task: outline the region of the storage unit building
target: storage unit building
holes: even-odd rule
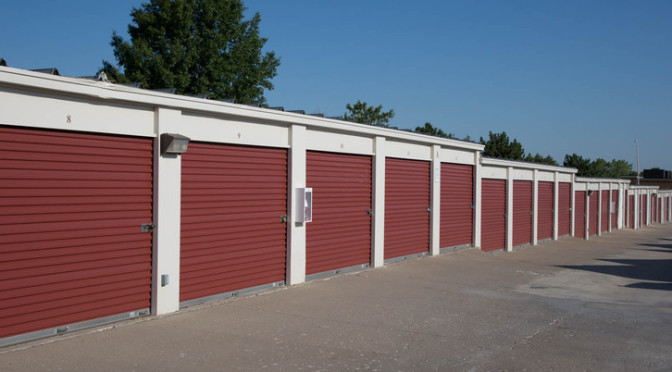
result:
[[[577,169],[489,158],[482,158],[478,177],[481,181],[481,207],[476,221],[481,221],[481,250],[511,249],[528,244],[535,245],[541,240],[552,238],[556,239],[560,236],[567,236],[571,233],[572,181]]]
[[[386,258],[396,259],[415,254],[439,254],[441,245],[464,246],[477,244],[475,217],[480,186],[474,184],[482,145],[296,113],[164,93],[96,81],[52,75],[0,66],[0,119],[3,145],[0,151],[0,207],[3,211],[0,259],[0,346],[147,313],[162,314],[176,311],[182,306],[269,286],[298,284],[315,274],[334,273],[353,267],[382,266]],[[452,197],[442,198],[442,182],[446,182]],[[448,212],[442,225],[441,206]]]

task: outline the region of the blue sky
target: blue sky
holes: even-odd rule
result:
[[[266,94],[269,105],[335,115],[343,114],[345,104],[359,99],[396,110],[392,125],[408,129],[428,122],[460,137],[469,135],[476,140],[487,133],[504,131],[521,142],[527,152],[549,154],[561,163],[565,154],[577,153],[589,158],[624,159],[636,165],[634,139],[640,140],[640,168],[659,167],[672,170],[672,1],[535,1],[399,1],[247,0],[248,13],[261,13],[261,34],[269,39],[266,46],[282,59],[274,89]],[[143,1],[0,1],[0,55],[10,66],[25,69],[57,67],[64,76],[93,75],[104,59],[115,61],[109,43],[113,29],[125,36],[131,10]]]

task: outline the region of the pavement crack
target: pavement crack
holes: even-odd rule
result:
[[[565,319],[568,316],[564,315],[555,319],[549,323],[540,327],[531,334],[525,337],[520,341],[514,343],[509,350],[513,350],[519,346],[524,345],[528,343],[536,337],[541,334],[552,328]]]

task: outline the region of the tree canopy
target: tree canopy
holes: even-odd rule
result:
[[[574,153],[573,155],[566,154],[563,166],[578,168],[577,176],[588,177],[619,178],[625,176],[633,176],[637,174],[632,168],[632,164],[626,161],[613,159],[608,162],[605,159],[599,158],[592,161],[588,158],[585,158]]]
[[[130,41],[126,41],[114,32],[111,43],[118,65],[123,68],[123,72],[105,60],[102,69],[115,82],[139,82],[147,89],[175,88],[178,93],[190,95],[205,94],[214,99],[233,99],[240,103],[265,103],[264,89],[273,90],[271,79],[275,77],[279,61],[274,52],[261,53],[267,39],[259,36],[260,15],[256,13],[250,20],[244,20],[244,6],[242,0],[152,0],[131,11],[132,23],[128,27]]]
[[[511,141],[506,133],[507,132],[495,133],[489,131],[489,138],[486,142],[483,137],[480,137],[480,143],[484,145],[483,155],[497,158],[513,160],[524,160],[525,151],[521,144],[515,139]]]
[[[553,165],[557,166],[558,162],[550,155],[545,156],[545,157],[538,153],[536,153],[533,157],[531,153],[528,153],[524,160],[528,162],[530,162],[549,165]]]
[[[439,137],[455,139],[456,137],[451,133],[445,133],[442,129],[434,127],[431,123],[427,122],[422,126],[417,126],[414,130],[415,133],[425,134]]]
[[[384,127],[389,127],[389,122],[394,116],[394,110],[384,111],[382,105],[375,106],[370,106],[365,102],[358,101],[354,104],[347,103],[346,106],[347,111],[343,116],[344,120],[353,121],[358,123],[369,124]]]

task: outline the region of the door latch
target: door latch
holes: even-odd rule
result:
[[[279,218],[281,223],[286,223],[287,221],[287,217],[289,216],[285,215],[281,215]]]
[[[366,213],[367,213],[368,216],[372,216],[373,215],[373,211],[370,209],[368,209]]]
[[[427,212],[431,212],[431,207],[427,207],[426,210]]]
[[[155,230],[156,226],[155,224],[151,223],[143,223],[145,224],[141,224],[141,232],[151,232]]]

